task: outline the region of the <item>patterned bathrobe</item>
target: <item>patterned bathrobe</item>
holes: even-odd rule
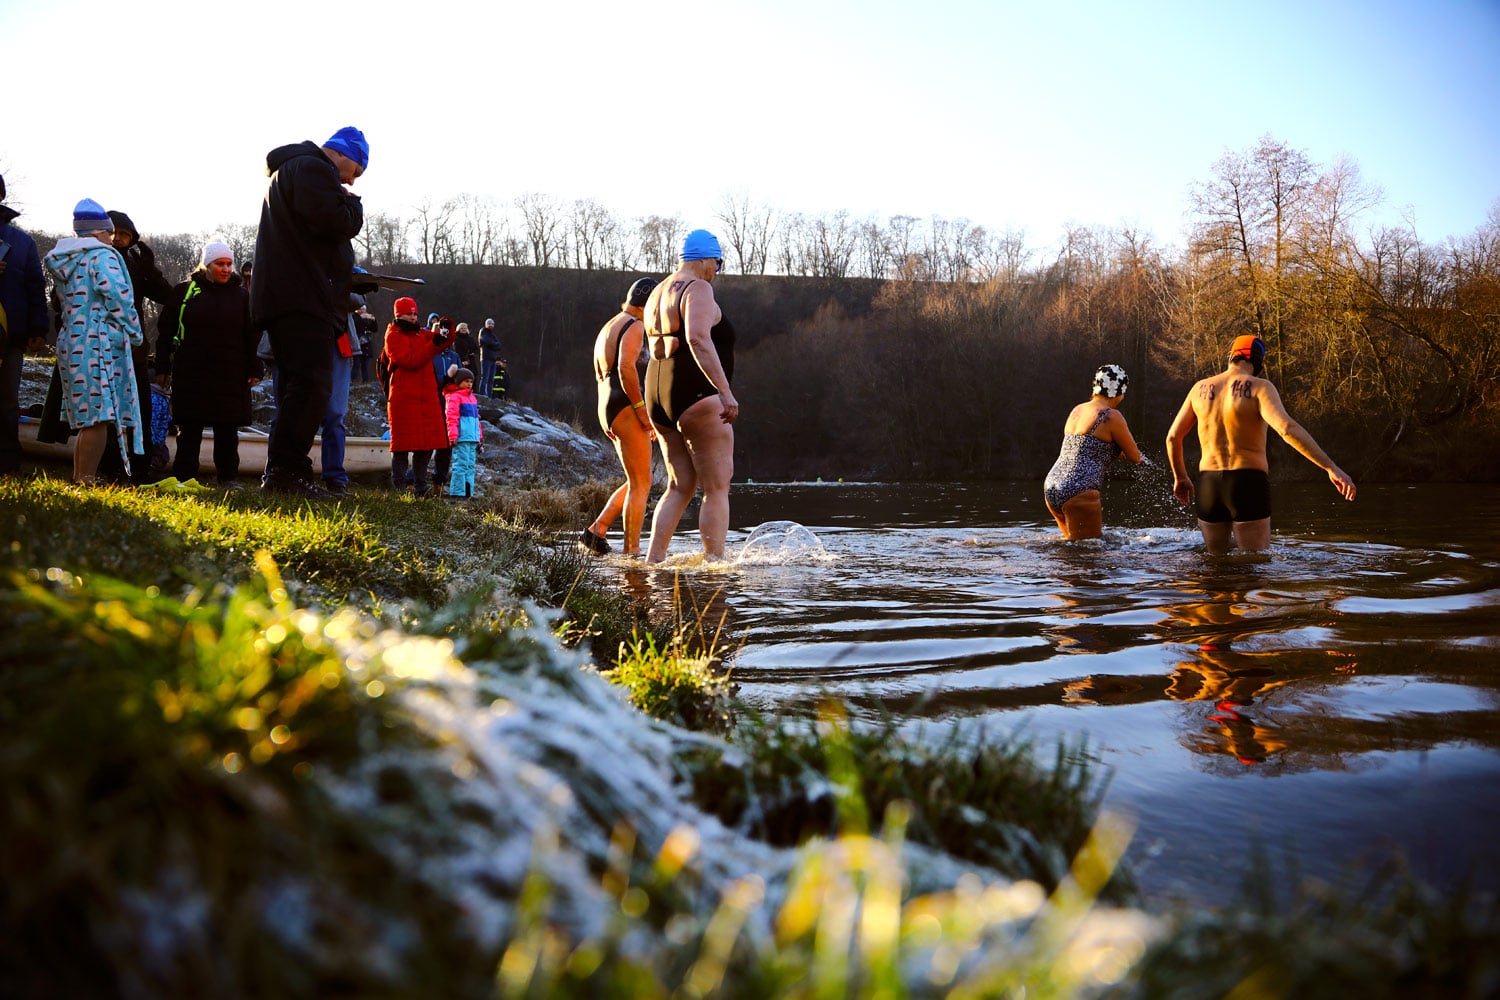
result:
[[[63,387],[62,412],[74,430],[109,421],[116,424],[128,474],[130,451],[145,452],[145,443],[139,440],[142,418],[130,348],[143,342],[142,328],[134,303],[133,285],[120,252],[91,237],[61,238],[45,259],[45,266],[53,278],[62,306],[62,326],[57,337],[56,351]]]

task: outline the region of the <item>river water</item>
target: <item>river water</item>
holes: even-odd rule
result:
[[[742,701],[769,713],[811,713],[825,695],[845,701],[856,719],[893,718],[918,739],[1031,739],[1047,758],[1058,743],[1084,747],[1108,781],[1103,804],[1137,824],[1130,857],[1145,890],[1156,896],[1223,902],[1264,853],[1275,871],[1334,880],[1399,850],[1418,873],[1444,887],[1468,878],[1489,892],[1500,885],[1500,486],[1368,485],[1350,505],[1325,484],[1274,487],[1273,550],[1259,557],[1207,558],[1192,520],[1158,481],[1109,484],[1103,541],[1065,543],[1041,505],[1040,484],[802,484],[734,486],[728,564],[702,565],[691,513],[674,541],[669,574],[607,561],[627,589],[664,603],[675,584],[743,643],[731,664]]]

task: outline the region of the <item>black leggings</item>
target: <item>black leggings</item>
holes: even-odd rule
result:
[[[188,423],[179,420],[175,455],[172,470],[173,476],[180,480],[196,478],[200,467],[201,445],[205,425]],[[213,456],[217,479],[221,484],[236,480],[239,470],[239,459],[237,445],[238,425],[234,423],[215,423],[211,425],[213,433]]]

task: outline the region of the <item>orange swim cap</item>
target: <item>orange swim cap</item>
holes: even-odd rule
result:
[[[1259,376],[1263,370],[1265,347],[1264,342],[1256,335],[1242,335],[1235,339],[1228,356],[1230,361],[1245,360],[1252,362],[1255,376]]]

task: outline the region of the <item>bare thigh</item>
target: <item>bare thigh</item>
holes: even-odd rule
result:
[[[720,419],[723,407],[717,395],[697,401],[683,413],[678,423],[700,485],[706,493],[727,493],[733,473],[733,451],[734,441],[733,426]]]
[[[1099,490],[1088,490],[1067,501],[1063,506],[1062,513],[1065,521],[1064,534],[1071,540],[1076,539],[1099,538],[1102,534],[1102,500]]]

